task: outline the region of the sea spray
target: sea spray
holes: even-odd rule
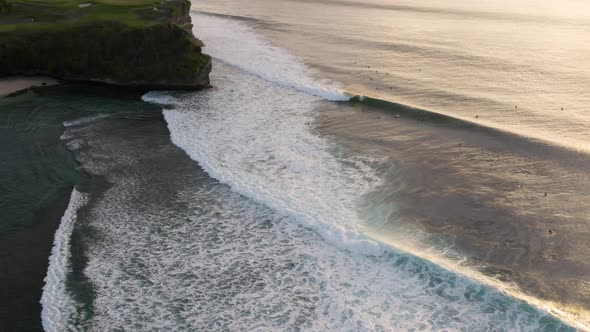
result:
[[[386,252],[401,252],[397,244],[387,244],[365,234],[366,221],[357,208],[367,194],[371,192],[381,181],[369,165],[381,162],[373,156],[356,156],[360,161],[340,154],[338,147],[331,143],[329,137],[318,137],[313,132],[315,111],[329,102],[314,95],[292,90],[271,80],[260,80],[260,75],[250,75],[238,66],[228,66],[217,62],[213,82],[231,82],[197,94],[155,92],[146,94],[142,100],[170,106],[164,112],[173,143],[180,147],[212,177],[229,186],[236,192],[287,216],[296,223],[313,230],[329,243],[343,250],[364,255],[379,256]],[[542,303],[497,283],[482,275],[453,263],[438,255],[428,255],[427,259],[464,274],[489,286],[496,287],[510,294],[553,312]],[[401,251],[413,252],[406,245]]]
[[[74,120],[66,121],[63,122],[63,126],[66,127],[71,127],[84,125],[92,122],[107,118],[108,117],[112,115],[106,114],[96,114],[98,115],[94,115],[80,118]]]
[[[310,70],[297,58],[285,50],[271,45],[267,40],[255,33],[251,27],[236,20],[229,19],[193,12],[191,16],[193,18],[195,34],[207,42],[206,50],[208,54],[219,60],[266,80],[282,86],[288,87],[332,101],[348,101],[352,96],[341,91],[338,85],[332,82],[319,82],[313,79]]]
[[[298,223],[315,231],[332,244],[342,249],[365,255],[380,255],[383,251],[383,246],[364,235],[362,222],[355,210],[357,199],[381,181],[367,165],[377,161],[368,156],[347,159],[336,155],[338,149],[323,138],[318,137],[311,132],[310,124],[313,120],[313,111],[323,99],[270,83],[226,66],[224,71],[219,65],[217,71],[239,81],[239,86],[222,86],[198,95],[178,95],[178,99],[158,92],[145,94],[143,100],[174,105],[173,109],[164,111],[173,142],[187,152],[210,176],[228,185],[235,191],[292,218]],[[267,95],[260,95],[258,91],[266,91]],[[244,91],[254,91],[251,95]]]

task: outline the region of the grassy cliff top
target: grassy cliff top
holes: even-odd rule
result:
[[[38,30],[57,29],[67,26],[77,25],[103,21],[115,21],[133,27],[146,27],[160,23],[171,22],[178,23],[178,17],[180,13],[179,6],[190,6],[189,1],[169,0],[158,1],[148,0],[0,0],[0,2],[7,1],[10,9],[6,12],[0,12],[0,33]]]
[[[204,44],[193,36],[189,0],[0,0],[0,76],[23,75],[42,75],[70,81],[91,81],[118,85],[178,88],[203,88],[209,86],[209,73],[211,69],[211,59],[200,50]]]

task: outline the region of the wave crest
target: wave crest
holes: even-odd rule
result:
[[[48,332],[54,331],[77,330],[70,325],[71,318],[75,317],[77,312],[76,303],[72,298],[67,288],[67,277],[71,267],[70,259],[71,255],[70,247],[71,237],[77,217],[77,211],[85,204],[87,199],[86,195],[74,189],[71,194],[69,204],[62,218],[58,229],[55,234],[54,243],[49,261],[49,265],[46,277],[41,300],[42,308],[42,323],[44,330]]]
[[[279,85],[291,88],[332,101],[348,101],[352,96],[339,90],[337,86],[330,82],[318,82],[311,77],[310,70],[297,58],[283,49],[273,46],[267,41],[255,33],[252,28],[240,21],[233,19],[193,12],[191,16],[194,23],[194,30],[196,35],[206,42],[206,53],[223,62],[232,65],[261,78]]]

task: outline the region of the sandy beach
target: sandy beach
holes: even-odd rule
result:
[[[16,77],[0,78],[0,97],[8,95],[21,90],[27,89],[33,87],[47,85],[53,85],[58,84],[58,81],[52,78],[46,77],[29,77],[20,76]]]

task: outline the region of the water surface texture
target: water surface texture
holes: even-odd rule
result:
[[[40,310],[41,289],[47,268],[47,261],[54,233],[67,202],[63,197],[71,192],[73,186],[82,176],[76,171],[73,159],[58,138],[63,130],[62,123],[65,119],[77,115],[69,115],[68,102],[59,97],[55,98],[40,95],[31,92],[0,100],[0,304],[0,331],[41,331]]]
[[[122,94],[109,92],[100,94],[101,89],[94,87],[53,87],[24,93],[14,96],[0,99],[0,169],[0,331],[38,331],[42,329],[40,303],[44,278],[47,274],[48,261],[54,236],[74,185],[82,183],[86,177],[79,170],[72,154],[67,150],[60,137],[67,126],[79,124],[132,108],[132,105],[140,105],[140,109],[159,109]]]
[[[355,1],[347,0],[257,0],[253,1],[223,0],[195,2],[193,8],[200,11],[242,17],[259,32],[269,37],[275,45],[287,48],[317,70],[319,78],[335,80],[343,84],[343,90],[355,94],[363,94],[446,114],[577,149],[590,150],[590,93],[590,3],[578,0],[559,2],[542,0],[514,1],[496,0],[492,1],[374,0]]]
[[[149,92],[142,99],[163,108],[143,109],[147,104],[127,105],[127,112],[69,121],[61,139],[91,179],[85,186],[76,186],[56,234],[43,295],[43,325],[46,330],[224,330],[397,331],[401,330],[548,331],[588,330],[590,326],[590,265],[587,261],[590,207],[588,128],[588,12],[584,3],[502,2],[354,1],[221,0],[195,2],[192,15],[195,34],[207,44],[206,52],[214,57],[213,88],[198,92]]]
[[[197,93],[149,93],[144,99],[169,105],[162,113],[147,112],[122,114],[67,128],[62,138],[91,179],[83,192],[75,189],[57,234],[51,261],[43,298],[43,319],[45,330],[60,331],[66,328],[88,331],[119,330],[245,330],[380,331],[422,329],[523,330],[569,331],[573,329],[544,311],[486,285],[375,240],[364,232],[363,218],[357,213],[358,197],[380,183],[370,166],[378,160],[353,154],[309,129],[316,108],[331,105],[323,99],[276,85],[216,61],[214,78],[220,87]]]

